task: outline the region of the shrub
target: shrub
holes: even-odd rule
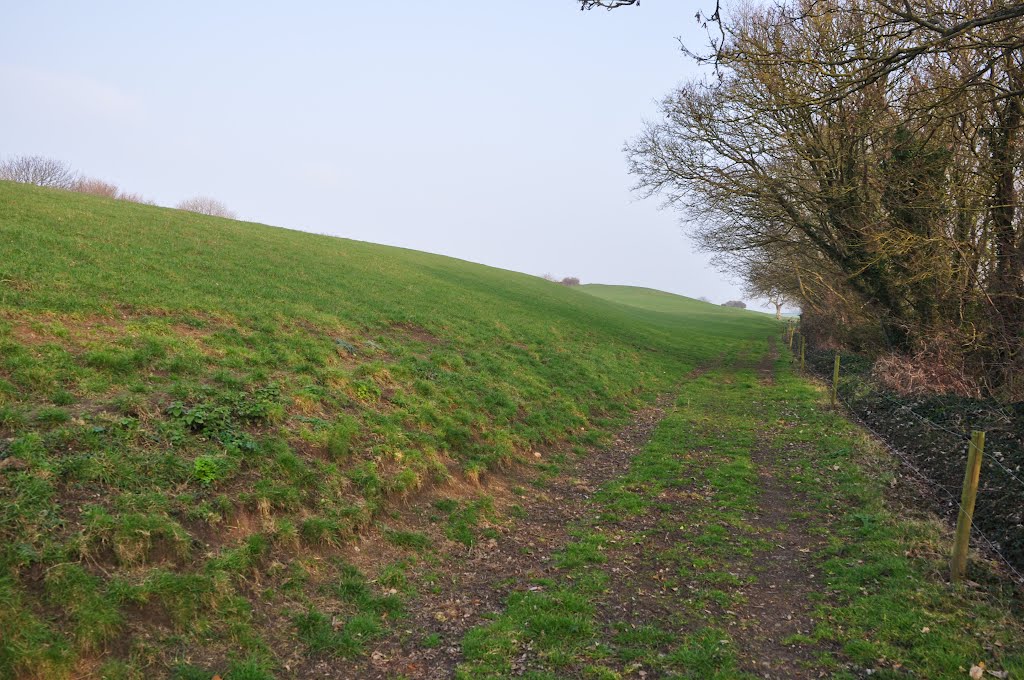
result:
[[[236,219],[236,214],[227,208],[225,204],[213,198],[206,196],[198,196],[183,201],[174,206],[178,209],[205,215],[216,216],[231,219]]]
[[[741,309],[745,309],[746,305],[744,302],[736,300],[731,300],[722,304],[723,307],[729,307]]]
[[[951,338],[936,336],[927,346],[910,355],[890,351],[878,357],[872,368],[872,375],[885,389],[904,395],[952,394],[977,399],[982,397],[982,391],[977,381],[970,375],[963,358]]]
[[[118,198],[120,194],[120,190],[116,185],[94,178],[79,178],[71,185],[70,189],[75,192],[80,193],[110,198]]]
[[[580,285],[580,279],[576,277],[565,277],[559,282],[563,285],[568,286],[576,286]]]
[[[154,202],[144,198],[141,194],[129,193],[123,191],[114,184],[95,178],[83,177],[75,180],[69,188],[74,192],[136,203],[154,205]]]

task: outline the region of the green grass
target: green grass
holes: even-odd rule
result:
[[[0,456],[18,461],[0,475],[0,675],[60,678],[92,673],[83,666],[100,656],[112,678],[167,674],[199,655],[225,678],[263,678],[279,667],[274,644],[321,649],[324,654],[359,655],[364,641],[386,629],[399,611],[397,601],[345,600],[345,568],[318,555],[343,548],[397,502],[413,502],[418,489],[460,476],[472,481],[556,441],[579,447],[599,441],[623,423],[630,410],[652,400],[696,365],[773,331],[774,322],[762,315],[701,305],[677,296],[625,288],[584,289],[570,289],[538,278],[413,251],[0,182]],[[487,504],[461,502],[443,517],[449,538],[470,545],[489,534]],[[325,630],[321,615],[366,606],[351,628]],[[417,535],[393,534],[390,540],[415,552],[430,549]],[[561,462],[544,460],[544,475],[559,474]],[[596,557],[589,547],[570,559],[589,563]]]
[[[879,669],[879,677],[902,677],[907,671],[929,678],[960,678],[974,663],[985,662],[990,670],[1008,672],[1010,677],[1024,676],[1024,628],[1018,590],[990,574],[988,562],[972,559],[970,577],[981,585],[960,589],[947,584],[951,536],[936,521],[900,518],[888,508],[883,493],[893,474],[894,461],[844,419],[823,409],[824,395],[785,372],[777,391],[786,397],[780,414],[798,412],[807,429],[784,429],[776,435],[778,445],[808,447],[808,457],[791,463],[791,478],[801,480],[817,503],[819,514],[818,526],[830,537],[828,549],[822,557],[827,585],[833,596],[819,604],[820,623],[814,639],[834,643],[857,666]],[[841,520],[828,526],[819,518],[846,508]],[[828,480],[824,482],[815,470],[829,470]]]
[[[541,587],[514,591],[501,613],[465,634],[460,679],[511,677],[514,659],[528,658],[527,677],[631,678],[639,668],[658,677],[731,679],[757,677],[744,671],[738,651],[755,631],[736,628],[734,609],[745,604],[744,589],[764,576],[754,559],[772,555],[775,545],[755,523],[761,484],[752,452],[771,457],[772,474],[793,488],[792,516],[806,522],[807,536],[826,538],[826,547],[815,556],[815,568],[824,574],[823,588],[806,594],[818,625],[811,635],[794,635],[775,643],[803,649],[814,670],[838,677],[964,678],[972,664],[984,661],[989,669],[1015,677],[1024,672],[1024,630],[1018,592],[991,574],[985,561],[972,561],[972,577],[979,585],[958,589],[945,582],[951,538],[935,520],[905,519],[885,502],[895,463],[843,417],[826,409],[824,393],[793,374],[785,358],[776,363],[774,383],[759,383],[746,350],[720,368],[684,383],[678,399],[629,468],[595,493],[592,514],[553,560],[560,572]],[[627,609],[608,586],[615,582],[628,593],[643,591],[679,616],[656,620],[617,620],[617,612]],[[658,566],[661,587],[650,579],[630,582],[615,554],[632,552],[641,563]],[[661,500],[666,492],[686,493],[685,512]],[[777,611],[761,613],[760,624],[770,631]],[[649,542],[653,535],[673,535],[672,542]]]
[[[712,323],[722,323],[725,317],[738,324],[746,324],[751,313],[763,316],[768,316],[761,312],[753,312],[720,306],[686,297],[648,288],[629,286],[620,286],[600,284],[584,284],[578,289],[596,297],[627,306],[665,314],[669,316],[684,317],[694,320],[708,321]]]

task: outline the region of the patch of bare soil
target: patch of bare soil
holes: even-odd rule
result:
[[[781,451],[760,447],[751,453],[757,467],[761,489],[757,514],[750,520],[760,537],[774,545],[769,552],[757,552],[747,570],[755,579],[740,591],[746,601],[734,607],[735,619],[730,625],[734,629],[742,667],[764,678],[816,678],[820,675],[812,669],[814,653],[804,645],[787,645],[786,641],[796,635],[811,635],[815,627],[811,594],[824,591],[823,579],[812,556],[826,545],[824,540],[808,532],[808,521],[793,517],[801,506],[799,497],[776,470]]]
[[[391,325],[393,329],[413,340],[429,345],[434,345],[441,344],[442,340],[426,329],[418,325],[406,322],[402,322]]]

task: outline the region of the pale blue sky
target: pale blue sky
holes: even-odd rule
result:
[[[739,295],[736,286],[711,269],[680,232],[676,215],[631,194],[621,147],[655,111],[655,102],[695,70],[681,54],[675,37],[699,46],[705,37],[693,17],[700,3],[647,0],[638,7],[581,13],[575,0],[475,1],[377,0],[303,4],[180,2],[53,2],[9,3],[0,22],[1,154],[41,154],[64,159],[78,169],[169,206],[196,193],[218,197],[244,219],[444,254],[533,274],[575,275],[587,282],[644,285],[720,302]]]

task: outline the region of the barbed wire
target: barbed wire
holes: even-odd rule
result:
[[[988,456],[984,460],[994,462],[998,466],[1010,477],[1018,483],[1024,488],[1024,481],[1013,472],[1003,463],[999,459],[995,454]]]
[[[885,448],[898,457],[904,465],[922,480],[927,486],[940,489],[958,510],[958,512],[963,511],[963,506],[949,490],[929,478],[921,471],[897,448],[890,444],[884,436],[873,428],[865,420],[859,416],[846,400],[840,396],[840,400],[850,413],[858,420],[861,425],[875,436]],[[1003,562],[1013,575],[1013,580],[1019,585],[1024,585],[1024,574],[1017,570],[1011,562],[1002,553],[997,543],[991,540],[974,522],[972,516],[970,521],[973,534],[983,539],[991,552]]]
[[[880,391],[876,391],[877,394],[888,401],[901,409],[906,411],[922,422],[932,427],[943,431],[957,438],[965,441],[969,441],[970,437],[964,433],[952,430],[933,421],[923,416],[918,413],[908,405],[900,402],[892,398]]]
[[[909,406],[890,397],[883,392],[876,389],[872,393],[885,399],[900,408],[900,409],[909,413],[923,423],[927,425],[947,433],[953,436],[958,440],[964,443],[969,443],[970,437],[964,433],[955,431],[941,425],[921,415],[915,411]],[[984,462],[991,462],[1001,468],[1004,473],[1018,484],[1024,491],[1024,481],[1008,467],[993,453],[984,457]],[[845,399],[844,402],[849,409],[853,410],[851,405]],[[836,395],[839,396],[838,390]]]
[[[854,418],[866,429],[889,451],[893,454],[928,487],[940,490],[959,512],[963,511],[962,505],[946,487],[930,478],[914,465],[908,457],[896,447],[891,444],[885,436],[873,428],[840,393],[837,385],[836,396],[850,414]],[[1013,581],[1019,585],[1024,585],[1024,576],[1001,551],[998,544],[989,538],[975,523],[972,516],[970,522],[973,534],[983,540],[991,553],[997,557],[1011,572]],[[907,405],[890,398],[879,390],[874,390],[875,393],[907,411],[926,424],[955,436],[960,441],[970,441],[964,433],[956,432],[938,424],[919,414]],[[1024,482],[1009,470],[995,455],[986,457],[993,461],[1011,477],[1024,487]]]
[[[950,435],[965,443],[970,441],[970,436],[963,432],[958,432],[933,421],[917,412],[908,405],[890,397],[880,390],[874,389],[872,393],[890,402],[900,409],[909,413],[921,422],[938,430],[945,432]],[[985,461],[994,462],[1008,476],[1024,489],[1024,480],[1012,471],[995,455],[985,456]],[[848,408],[852,411],[852,407],[844,400]],[[839,393],[837,388],[837,397]]]

